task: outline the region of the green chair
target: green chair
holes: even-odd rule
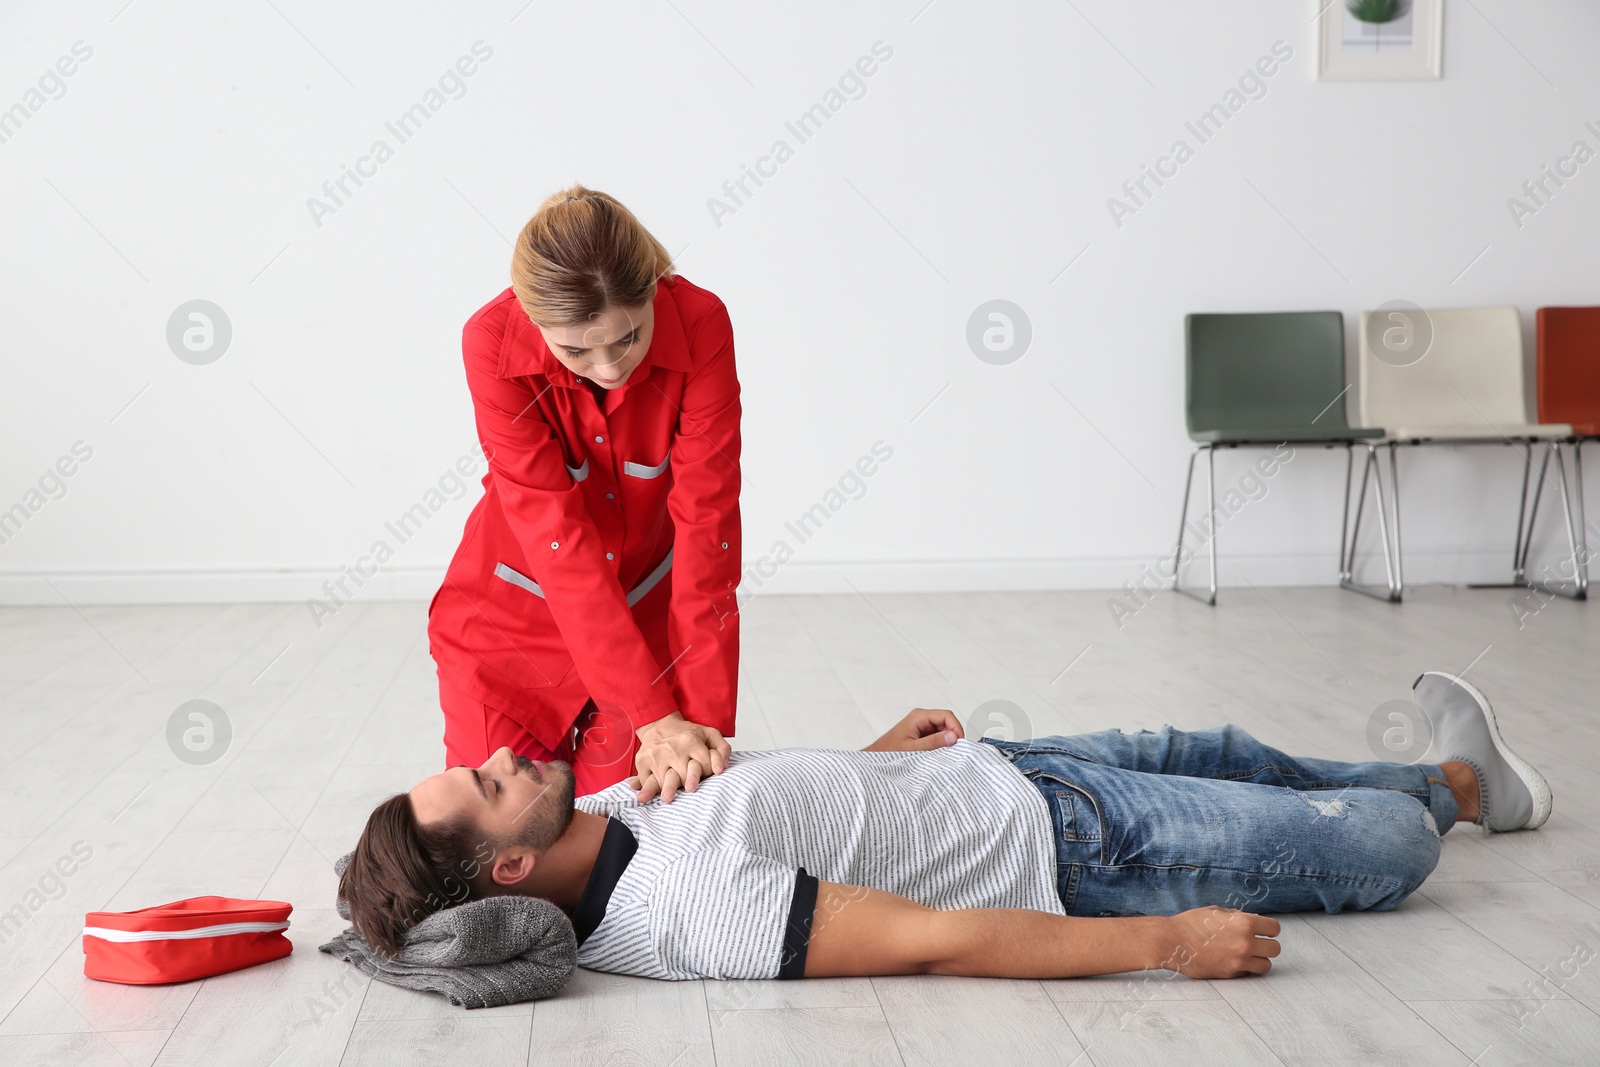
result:
[[[1189,314],[1185,320],[1186,362],[1186,418],[1189,437],[1198,444],[1189,459],[1178,542],[1173,558],[1173,589],[1214,606],[1217,594],[1215,456],[1217,449],[1302,444],[1346,447],[1347,465],[1340,557],[1340,587],[1398,602],[1400,593],[1392,557],[1377,451],[1368,442],[1356,512],[1357,531],[1370,477],[1378,477],[1377,503],[1388,581],[1387,589],[1367,587],[1354,582],[1355,537],[1349,534],[1354,444],[1384,437],[1382,428],[1350,426],[1342,403],[1346,392],[1343,319],[1339,311],[1302,312]],[[1210,563],[1209,595],[1184,587],[1180,580],[1195,460],[1203,451],[1207,456],[1208,523],[1199,531],[1208,543]]]

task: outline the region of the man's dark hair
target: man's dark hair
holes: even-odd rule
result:
[[[398,954],[408,931],[429,914],[473,898],[478,872],[493,855],[492,842],[486,842],[467,817],[461,817],[426,826],[417,819],[408,794],[401,793],[384,800],[372,812],[339,883],[339,896],[348,903],[352,924],[374,950],[391,957]]]

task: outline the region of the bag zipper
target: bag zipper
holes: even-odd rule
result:
[[[159,940],[183,940],[256,933],[267,933],[285,930],[290,926],[289,922],[257,922],[228,923],[188,929],[164,931],[154,930],[125,930],[87,926],[83,930],[83,936],[91,936],[113,943],[126,943]]]

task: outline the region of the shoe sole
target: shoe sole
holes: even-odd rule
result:
[[[1532,796],[1533,812],[1527,823],[1518,829],[1537,829],[1547,821],[1553,808],[1553,795],[1547,781],[1530,763],[1511,750],[1501,735],[1494,712],[1487,698],[1475,686],[1456,676],[1443,672],[1428,672],[1447,679],[1467,691],[1475,700],[1486,718],[1490,736],[1497,752],[1519,777]]]

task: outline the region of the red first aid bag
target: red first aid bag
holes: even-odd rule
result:
[[[202,896],[129,912],[93,912],[86,915],[82,944],[85,955],[84,974],[93,979],[128,984],[152,984],[181,982],[210,976],[288,956],[293,945],[285,935],[292,906],[287,902]]]

